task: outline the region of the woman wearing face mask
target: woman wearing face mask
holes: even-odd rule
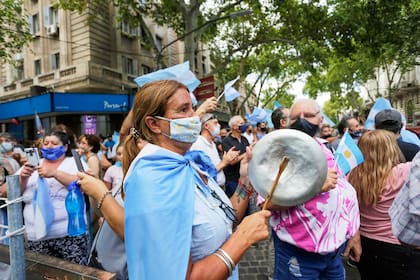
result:
[[[45,136],[41,149],[42,157],[40,165],[34,168],[30,164],[26,164],[17,172],[20,176],[20,183],[23,195],[23,200],[25,204],[23,212],[29,249],[39,253],[56,257],[78,264],[86,265],[88,253],[88,235],[84,234],[76,237],[70,237],[67,232],[68,218],[65,205],[65,199],[68,193],[67,186],[72,182],[77,180],[77,167],[71,153],[72,139],[67,136],[64,132],[58,131],[53,131]],[[37,227],[39,226],[35,221],[35,215],[33,201],[35,190],[39,183],[38,177],[42,177],[49,189],[49,197],[51,201],[54,212],[52,223],[47,231],[45,236],[37,239]]]
[[[129,167],[125,174],[123,186],[125,195],[124,232],[129,274],[129,279],[227,279],[232,273],[232,279],[238,279],[237,270],[235,266],[248,247],[257,242],[268,237],[266,219],[270,215],[269,211],[261,211],[245,218],[233,234],[232,227],[236,212],[238,219],[244,213],[249,199],[247,195],[250,191],[247,186],[239,186],[231,202],[207,172],[212,165],[207,165],[201,152],[188,150],[196,140],[201,130],[200,120],[194,113],[190,96],[185,86],[175,81],[159,81],[144,85],[136,95],[133,106],[133,127],[124,144],[123,168]],[[140,151],[136,142],[142,140],[149,142]],[[246,167],[242,175],[244,185],[248,184],[246,180]]]

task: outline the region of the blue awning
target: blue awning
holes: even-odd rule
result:
[[[32,116],[36,113],[40,115],[44,113],[51,113],[55,112],[60,113],[86,113],[93,114],[116,113],[127,113],[130,109],[131,100],[130,95],[126,94],[102,93],[69,93],[55,92],[53,93],[46,93],[39,96],[35,96],[18,100],[0,103],[0,120],[6,120],[14,118],[18,118]]]
[[[31,116],[37,113],[39,114],[51,112],[51,99],[52,97],[50,93],[41,95],[7,102],[0,104],[0,120],[13,119],[11,118],[20,117]]]

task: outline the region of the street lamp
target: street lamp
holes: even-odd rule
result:
[[[240,10],[242,11],[234,12],[225,16],[214,18],[213,18],[209,20],[203,24],[193,29],[188,32],[177,38],[160,48],[159,52],[158,52],[156,60],[156,64],[159,70],[161,68],[160,61],[161,63],[162,54],[165,49],[172,45],[176,42],[183,39],[188,36],[197,31],[212,23],[223,20],[227,19],[231,19],[242,16],[248,15],[252,13],[252,11],[250,10]]]

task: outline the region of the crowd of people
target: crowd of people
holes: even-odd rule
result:
[[[240,115],[234,115],[224,127],[213,112],[218,107],[216,98],[207,99],[199,108],[194,109],[188,89],[181,83],[171,80],[163,80],[149,83],[140,88],[134,99],[133,106],[121,128],[121,142],[92,135],[77,136],[65,125],[53,126],[38,144],[41,160],[37,167],[26,162],[24,153],[8,134],[0,134],[0,146],[2,177],[1,196],[7,196],[6,175],[14,174],[19,175],[24,204],[23,213],[27,248],[39,253],[61,258],[74,263],[91,266],[117,273],[119,279],[239,279],[238,263],[248,248],[261,241],[271,237],[274,245],[274,279],[346,279],[342,256],[347,256],[358,268],[362,279],[417,279],[420,274],[420,194],[418,190],[420,156],[418,144],[406,143],[400,132],[404,129],[400,112],[393,110],[383,110],[375,116],[375,130],[365,130],[361,119],[351,116],[342,117],[336,128],[324,123],[319,105],[312,99],[299,99],[289,108],[277,108],[271,115],[273,129],[265,122],[251,124]],[[258,195],[249,179],[248,163],[252,158],[252,147],[273,130],[292,129],[301,131],[312,138],[324,155],[328,171],[325,181],[316,195],[303,203],[291,206],[277,205],[269,201],[265,210],[249,211],[261,206],[265,198]],[[69,236],[67,229],[68,219],[64,202],[68,191],[66,186],[75,181],[79,183],[83,192],[87,195],[85,219],[89,226],[87,232],[78,236]],[[348,175],[344,174],[334,160],[334,152],[347,131],[363,153],[364,162],[352,169]],[[40,183],[48,185],[53,217],[44,234],[40,234],[35,218],[34,195]],[[74,148],[82,159],[85,171],[81,172],[72,156]],[[114,150],[112,157],[107,151]]]

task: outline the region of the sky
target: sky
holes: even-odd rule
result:
[[[304,85],[305,85],[304,81],[299,80],[297,81],[296,81],[288,91],[288,93],[289,93],[296,96],[296,99],[301,98],[307,98],[309,97],[302,94]],[[316,100],[320,106],[322,110],[324,103],[330,99],[330,98],[329,94],[325,93],[322,93]]]

